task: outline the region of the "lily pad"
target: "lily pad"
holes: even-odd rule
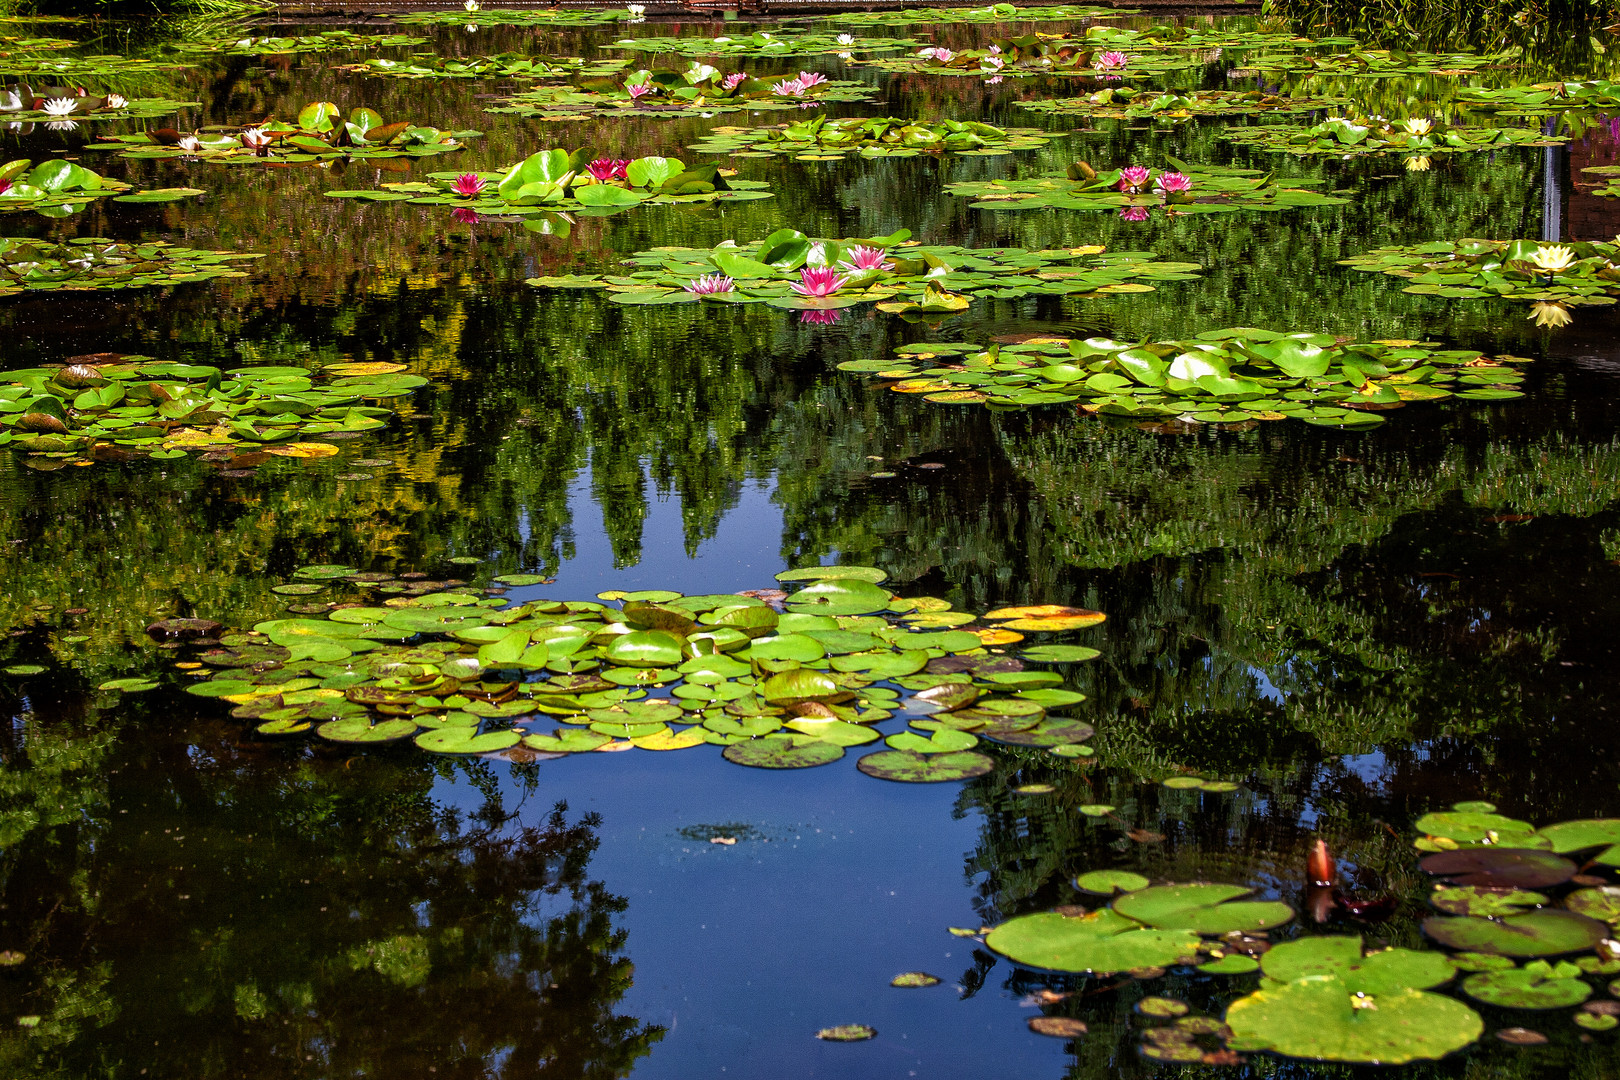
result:
[[[1498,1007],[1529,1009],[1552,1009],[1576,1005],[1586,1000],[1592,992],[1591,986],[1580,978],[1580,969],[1574,964],[1561,962],[1556,965],[1538,960],[1517,968],[1476,973],[1463,980],[1461,989],[1471,997]]]
[[[1150,929],[1111,910],[1103,909],[1078,917],[1046,911],[1014,918],[996,926],[986,938],[987,946],[1018,963],[1037,968],[1076,972],[1112,972],[1173,965],[1196,954],[1199,937],[1190,930]]]
[[[1352,994],[1380,995],[1406,989],[1430,989],[1451,980],[1456,969],[1447,957],[1439,953],[1396,948],[1384,949],[1364,955],[1360,936],[1313,936],[1275,945],[1260,957],[1261,970],[1270,978],[1286,981],[1326,975],[1339,979]]]
[[[727,759],[741,765],[772,769],[792,769],[813,767],[828,764],[844,756],[844,748],[837,744],[802,735],[769,735],[727,746],[723,753]]]
[[[991,771],[994,766],[992,759],[980,753],[969,750],[923,754],[905,750],[886,750],[867,755],[859,759],[857,766],[861,772],[879,779],[916,783],[956,781],[983,775]]]
[[[1572,912],[1553,909],[1544,909],[1494,920],[1470,916],[1458,917],[1433,916],[1424,920],[1422,927],[1426,934],[1447,947],[1466,951],[1520,957],[1542,957],[1584,951],[1591,948],[1608,935],[1608,928],[1604,923]]]
[[[1461,886],[1496,888],[1537,889],[1559,885],[1574,875],[1577,869],[1574,862],[1548,852],[1531,849],[1500,847],[1479,847],[1440,852],[1426,856],[1418,865],[1426,872]]]
[[[1430,899],[1434,907],[1448,914],[1496,917],[1523,913],[1526,909],[1543,905],[1550,901],[1544,894],[1524,890],[1470,886],[1436,888]]]
[[[1111,895],[1116,892],[1132,892],[1147,888],[1150,884],[1150,880],[1142,875],[1127,871],[1113,870],[1101,870],[1085,873],[1076,878],[1075,883],[1077,887],[1087,892]]]
[[[1222,934],[1237,931],[1257,931],[1281,925],[1293,919],[1294,912],[1288,905],[1279,901],[1257,901],[1231,902],[1254,891],[1246,886],[1214,884],[1188,884],[1156,886],[1125,894],[1114,901],[1113,909],[1122,915],[1161,929],[1184,929],[1206,934]]]
[[[1414,989],[1358,998],[1341,978],[1325,975],[1288,982],[1276,987],[1261,989],[1232,1003],[1224,1017],[1235,1042],[1246,1047],[1262,1048],[1288,1056],[1317,1060],[1395,1065],[1416,1061],[1438,1059],[1479,1039],[1484,1023],[1475,1011],[1449,997]]]

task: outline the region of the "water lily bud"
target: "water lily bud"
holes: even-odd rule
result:
[[[1336,879],[1336,869],[1334,860],[1324,840],[1316,840],[1307,858],[1307,877],[1310,883],[1321,886],[1332,885]]]

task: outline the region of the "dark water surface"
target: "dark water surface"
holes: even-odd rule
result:
[[[151,186],[201,186],[204,199],[153,207],[102,202],[64,220],[9,216],[7,234],[150,239],[265,254],[246,278],[139,292],[11,297],[0,303],[0,340],[12,369],[108,350],[219,365],[389,359],[431,379],[386,431],[345,442],[338,458],[272,461],[241,477],[198,459],[43,470],[0,456],[0,612],[15,631],[1,659],[49,669],[0,681],[11,724],[0,743],[0,947],[27,955],[0,975],[0,1061],[13,1077],[1097,1077],[1173,1071],[1138,1057],[1138,998],[1167,992],[1217,1016],[1254,978],[1085,979],[1024,971],[949,932],[1076,900],[1075,872],[1120,866],[1160,879],[1238,881],[1300,907],[1305,849],[1323,837],[1362,880],[1402,898],[1390,922],[1328,929],[1418,947],[1426,886],[1412,864],[1412,820],[1463,799],[1539,822],[1619,813],[1620,423],[1613,309],[1581,308],[1568,329],[1538,330],[1516,303],[1417,296],[1334,261],[1382,245],[1461,237],[1609,239],[1620,214],[1578,187],[1580,163],[1613,160],[1607,128],[1570,148],[1442,157],[1425,173],[1387,162],[1271,161],[1290,176],[1324,176],[1351,201],[1318,210],[1128,222],[1103,214],[975,212],[940,186],[1089,160],[1241,161],[1211,123],[1164,130],[1050,120],[1012,105],[1061,88],[853,70],[885,86],[885,113],[1085,130],[1018,157],[738,163],[777,197],[720,208],[658,206],[577,222],[566,239],[499,222],[458,224],[445,208],[326,199],[320,192],[398,179],[367,163],[279,170],[85,155],[89,166]],[[526,765],[272,742],[172,687],[120,698],[97,684],[166,667],[141,630],[154,617],[197,614],[244,626],[280,610],[269,588],[309,562],[471,576],[455,557],[556,578],[510,595],[584,600],[605,589],[671,588],[688,594],[766,588],[782,568],[839,560],[882,567],[903,595],[940,595],[967,612],[1007,603],[1072,603],[1109,613],[1084,639],[1104,656],[1072,673],[1098,752],[1091,766],[999,748],[997,772],[963,785],[883,784],[842,763],[786,774],[737,768],[712,749],[585,755]],[[1360,433],[1288,424],[1171,437],[1049,409],[1022,414],[931,404],[835,369],[910,342],[1041,332],[1171,338],[1234,325],[1424,340],[1532,358],[1525,400],[1415,405]],[[858,306],[827,327],[769,307],[633,307],[524,285],[529,276],[597,272],[648,246],[750,241],[782,225],[833,238],[911,231],[924,242],[1045,247],[1098,243],[1203,263],[1204,277],[1136,296],[983,301],[936,330]],[[237,124],[324,99],[486,137],[408,169],[494,169],[548,145],[594,145],[604,157],[673,153],[725,118],[549,123],[481,112],[496,83],[373,80],[331,71],[340,55],[220,59],[123,89],[202,101],[176,125]],[[1620,1076],[1612,1033],[1583,1039],[1567,1015],[1483,1011],[1488,1036],[1469,1052],[1403,1074],[1479,1077]],[[614,31],[422,30],[441,52],[589,54]],[[151,54],[182,25],[48,28],[97,38],[86,51]],[[8,158],[72,150],[84,133],[6,132]],[[1084,1018],[1092,1034],[1073,1044],[1025,1029],[1041,1012]],[[1165,789],[1158,781],[1182,771],[1242,781],[1233,795]],[[1328,1076],[1357,1071],[1254,1056],[1246,1075]],[[854,1046],[817,1042],[819,1027],[869,1022],[880,1037]],[[1488,1034],[1511,1023],[1545,1030],[1550,1046],[1515,1049]],[[1386,111],[1423,87],[1386,79],[1366,91]],[[892,990],[889,978],[914,969],[945,979],[932,989]],[[971,46],[981,28],[945,27],[937,40]],[[1055,1005],[1029,998],[1042,987],[1081,993]],[[1115,819],[1081,816],[1087,803],[1114,804]]]

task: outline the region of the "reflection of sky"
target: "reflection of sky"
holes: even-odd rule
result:
[[[758,480],[740,485],[733,505],[721,515],[714,535],[701,542],[694,558],[686,554],[679,494],[660,494],[651,479],[646,484],[647,515],[641,526],[641,556],[638,565],[615,570],[611,542],[599,523],[603,515],[587,469],[569,485],[568,507],[572,528],[568,534],[574,555],[561,564],[555,585],[533,590],[513,590],[514,599],[540,595],[562,599],[587,599],[604,590],[670,589],[691,595],[775,587],[774,574],[785,568],[778,555],[783,528],[781,509],[772,502],[774,486]],[[530,529],[526,520],[520,526],[525,541]]]
[[[1064,1066],[1063,1041],[1033,1037],[1022,1022],[1036,1010],[1018,1008],[998,988],[1010,969],[1000,964],[979,997],[960,1002],[952,986],[971,965],[974,943],[948,935],[948,926],[978,926],[963,863],[979,838],[979,815],[952,819],[958,784],[910,785],[871,780],[853,767],[862,747],[827,767],[781,772],[744,768],[722,760],[719,748],[696,748],[664,755],[645,751],[582,755],[541,763],[539,791],[522,810],[524,822],[538,822],[557,799],[567,799],[571,817],[592,810],[602,815],[601,844],[588,873],[630,904],[616,924],[628,931],[627,955],[636,966],[635,985],[616,1011],[671,1028],[634,1075],[643,1078],[926,1077],[933,1079],[1058,1075]],[[680,836],[683,827],[747,823],[764,836],[728,847]],[[812,1037],[818,1028],[841,1023],[868,1023],[880,1030],[876,1041],[855,1045],[824,1044]],[[935,988],[902,990],[887,985],[896,973],[926,970],[946,980]],[[439,784],[438,797],[472,810],[481,798],[470,787]]]

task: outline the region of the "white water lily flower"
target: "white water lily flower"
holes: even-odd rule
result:
[[[853,44],[855,40],[854,35],[847,33],[842,33],[837,36],[836,41],[838,45],[848,46]]]
[[[201,150],[201,142],[196,136],[192,135],[181,137],[176,144],[179,149],[186,152],[195,152]]]
[[[1553,245],[1538,248],[1529,261],[1539,269],[1550,274],[1559,272],[1566,269],[1576,261],[1574,252],[1570,247],[1559,245]]]
[[[627,5],[627,10],[630,15],[635,18],[641,18],[645,13],[645,5],[633,3]]]
[[[464,24],[464,30],[469,33],[475,32],[478,28],[476,24]]]
[[[257,149],[266,147],[272,142],[272,137],[261,127],[252,127],[244,130],[241,135],[241,139],[244,145],[250,148]]]
[[[65,132],[78,130],[79,126],[77,122],[70,120],[54,120],[46,123],[44,127],[48,130]]]
[[[128,103],[127,99],[117,93],[113,93],[107,95],[104,107],[108,109],[123,109],[127,107]]]
[[[1414,117],[1403,121],[1403,126],[1408,133],[1415,136],[1427,135],[1432,130],[1432,122],[1429,118]]]
[[[53,98],[45,101],[41,107],[46,114],[53,116],[66,116],[76,111],[79,102],[74,98]]]
[[[481,6],[478,0],[464,0],[463,6],[466,11],[471,12],[479,11]]]

